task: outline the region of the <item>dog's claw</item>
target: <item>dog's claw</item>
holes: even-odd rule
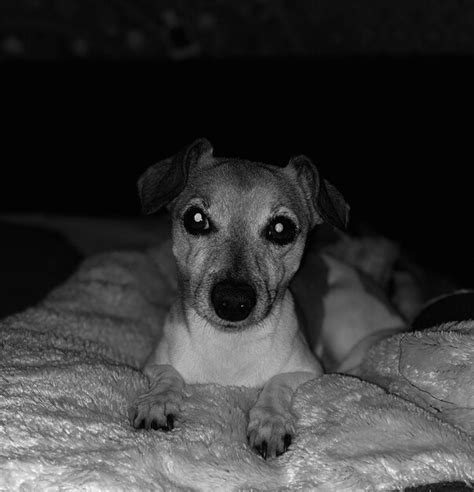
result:
[[[159,424],[157,419],[153,419],[150,424],[150,428],[154,430],[171,431],[174,427],[174,417],[172,414],[168,414],[166,418],[166,423],[165,425],[161,425]],[[144,428],[144,424],[142,426],[138,428]],[[142,419],[141,424],[145,423]]]
[[[174,427],[174,419],[175,421],[174,415],[170,414],[169,413],[166,417],[167,425],[167,430],[172,430]]]
[[[291,419],[284,419],[280,414],[268,414],[268,408],[261,409],[254,407],[251,412],[249,423],[247,430],[247,439],[250,447],[265,460],[281,456],[289,449],[293,439],[294,425]]]
[[[260,445],[254,445],[254,448],[257,453],[265,460],[267,460],[268,454],[268,445],[267,441],[263,440]]]
[[[284,435],[283,441],[284,445],[283,448],[283,452],[286,452],[291,444],[292,440],[292,438],[291,434],[288,434],[288,433]]]
[[[292,440],[292,438],[291,434],[288,434],[288,433],[284,435],[283,440],[283,450],[281,450],[277,449],[276,454],[277,457],[280,456],[286,452],[291,444]]]
[[[139,396],[134,403],[129,409],[129,414],[132,426],[138,429],[147,429],[169,431],[175,429],[176,415],[179,415],[181,403],[185,395],[183,391],[179,387],[177,390],[171,389],[161,392],[154,390]]]
[[[268,450],[268,445],[266,441],[263,441],[260,448],[260,453],[264,460],[268,459],[267,458]]]

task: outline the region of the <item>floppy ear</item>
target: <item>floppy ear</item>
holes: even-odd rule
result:
[[[313,225],[324,221],[341,230],[345,230],[348,224],[350,207],[345,201],[341,193],[330,183],[321,177],[317,168],[307,156],[301,155],[290,159],[288,166],[294,168],[301,186],[313,207],[316,216],[313,221]]]
[[[212,156],[213,149],[211,143],[206,139],[202,138],[197,140],[174,156],[163,160],[149,167],[139,178],[137,185],[143,214],[151,214],[156,212],[163,207],[168,204],[182,192],[186,185],[190,168],[197,163],[205,155]]]

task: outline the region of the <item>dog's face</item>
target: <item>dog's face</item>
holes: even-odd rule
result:
[[[167,201],[173,217],[173,250],[177,263],[182,297],[186,308],[191,308],[216,328],[224,330],[239,330],[259,323],[272,312],[272,308],[283,296],[291,279],[299,266],[308,231],[317,223],[322,222],[324,213],[317,209],[311,188],[315,184],[310,170],[306,169],[311,163],[304,157],[292,161],[284,168],[234,159],[214,158],[208,141],[199,141],[202,147],[189,150],[173,164],[169,159],[165,179],[162,172],[158,180],[147,171],[139,184],[143,204],[152,203],[163,191],[163,183],[169,183],[169,170],[181,165],[179,172],[185,171],[184,186],[180,177],[172,176],[171,181],[176,190],[168,195],[176,195]],[[181,159],[190,159],[183,169]],[[156,209],[156,203],[150,207]]]
[[[216,327],[227,329],[240,328],[258,323],[268,315],[276,299],[283,295],[291,278],[298,268],[309,226],[309,215],[296,187],[289,180],[285,170],[242,161],[216,159],[213,163],[198,172],[190,174],[188,185],[173,205],[173,247],[180,275],[183,296],[201,316]]]

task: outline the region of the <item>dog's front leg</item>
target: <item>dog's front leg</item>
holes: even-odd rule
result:
[[[249,413],[249,422],[247,430],[249,445],[257,450],[264,458],[278,456],[287,450],[292,440],[295,430],[295,417],[291,410],[291,403],[295,390],[303,383],[318,376],[314,373],[306,372],[279,373],[266,383],[259,396],[256,403]]]
[[[166,365],[150,364],[145,367],[144,372],[148,377],[150,382],[150,387],[149,391],[139,396],[135,401],[129,411],[129,415],[132,425],[136,428],[171,430],[174,426],[174,421],[180,410],[180,405],[183,399],[184,395],[185,382],[179,372],[170,365]]]

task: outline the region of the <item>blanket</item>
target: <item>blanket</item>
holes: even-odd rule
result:
[[[473,394],[474,322],[445,325],[423,332],[390,336],[371,347],[370,356],[348,374],[328,374],[301,385],[294,397],[293,410],[298,419],[296,435],[287,453],[267,462],[249,448],[246,438],[247,413],[259,394],[252,388],[191,385],[181,418],[172,432],[133,430],[126,415],[132,400],[147,388],[147,380],[139,370],[160,330],[168,306],[176,291],[174,267],[166,247],[144,251],[122,251],[96,255],[86,260],[76,273],[38,305],[0,322],[0,490],[254,490],[310,489],[315,490],[393,490],[427,483],[456,481],[469,483],[474,481]]]

